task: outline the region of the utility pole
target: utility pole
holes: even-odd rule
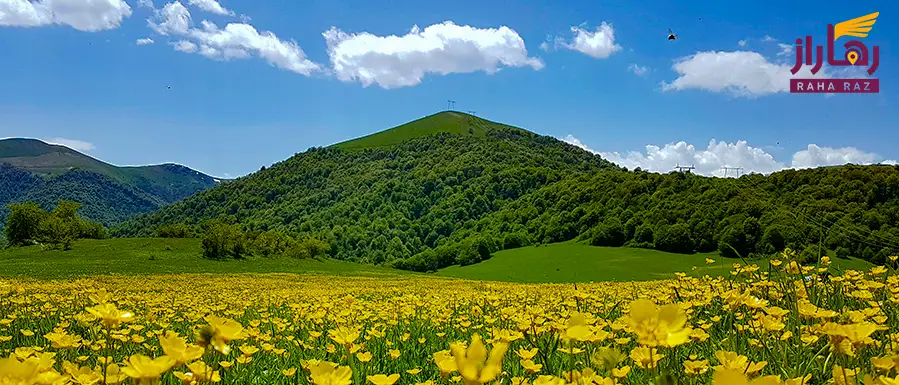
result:
[[[447,110],[454,110],[456,101],[451,100],[447,100]]]
[[[679,172],[683,172],[686,170],[692,170],[696,168],[693,165],[689,166],[679,166],[679,164],[675,167]]]

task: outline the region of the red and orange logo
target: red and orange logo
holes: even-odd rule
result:
[[[866,38],[874,25],[880,12],[870,14],[833,25],[828,23],[827,30],[827,63],[831,66],[869,66],[866,72],[871,76],[879,67],[879,46],[872,46],[870,53],[867,46],[859,40],[851,40],[843,44],[844,52],[841,59],[835,58],[835,42],[841,37],[847,36],[851,37]],[[790,79],[790,92],[795,93],[879,93],[879,79],[874,78],[852,79],[795,79]],[[804,50],[802,38],[796,39],[796,63],[791,70],[792,74],[797,74],[804,65],[812,65],[811,74],[816,75],[822,68],[824,54],[822,46],[812,47],[812,36],[806,36]]]

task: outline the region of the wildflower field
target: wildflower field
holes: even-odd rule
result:
[[[635,384],[867,384],[899,384],[896,369],[899,364],[899,281],[892,266],[824,275],[831,269],[827,257],[814,266],[800,267],[786,257],[765,267],[736,265],[726,276],[694,278],[680,273],[665,281],[579,284],[517,284],[406,276],[384,278],[288,274],[109,276],[57,281],[0,278],[0,384],[343,384]]]

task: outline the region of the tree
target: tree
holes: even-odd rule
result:
[[[242,258],[243,246],[243,235],[235,225],[225,223],[219,220],[211,220],[206,225],[206,230],[202,242],[203,253],[206,258],[219,259],[231,256],[238,258]]]
[[[694,243],[690,236],[689,227],[683,223],[678,223],[661,229],[656,237],[655,242],[656,248],[666,251],[680,253],[692,253],[694,250]]]
[[[72,225],[73,224],[55,215],[49,215],[40,222],[39,231],[40,235],[39,239],[41,242],[49,244],[53,248],[59,248],[63,250],[69,250],[76,236],[77,228]]]
[[[324,256],[330,248],[329,244],[315,237],[304,237],[295,241],[288,251],[288,255],[293,258],[300,259],[319,258]]]
[[[8,205],[10,213],[7,219],[7,225],[5,229],[6,238],[10,245],[15,246],[24,246],[29,244],[39,238],[40,222],[50,215],[37,204],[33,202],[25,202],[27,203],[12,204]]]

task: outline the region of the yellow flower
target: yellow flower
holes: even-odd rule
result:
[[[538,348],[534,348],[529,350],[523,348],[519,348],[519,349],[516,353],[520,358],[524,360],[529,360],[534,358],[538,352]]]
[[[434,352],[433,357],[434,361],[437,365],[441,373],[441,375],[445,376],[452,372],[457,371],[457,367],[455,358],[447,351]]]
[[[832,372],[833,380],[834,384],[839,385],[854,385],[856,382],[856,377],[858,373],[858,370],[852,370],[844,368],[838,365],[833,365]]]
[[[158,384],[160,376],[174,366],[175,360],[167,356],[162,356],[154,359],[143,355],[132,355],[128,360],[125,367],[121,369],[123,373],[135,380],[137,384],[143,385]]]
[[[683,364],[686,374],[693,375],[703,374],[707,372],[709,367],[709,363],[708,360],[702,360],[698,361],[690,360],[684,360]]]
[[[352,328],[340,327],[333,330],[329,330],[328,333],[329,337],[337,343],[341,345],[347,346],[351,344],[359,338],[360,333],[360,329]]]
[[[96,318],[102,321],[103,325],[108,328],[118,327],[121,323],[130,321],[134,318],[131,312],[119,310],[113,303],[103,303],[95,306],[86,308],[85,310]]]
[[[455,360],[458,371],[466,385],[472,385],[483,384],[492,381],[501,371],[501,366],[502,360],[509,346],[504,343],[499,343],[495,344],[492,350],[488,352],[479,335],[475,334],[470,345],[467,349],[461,343],[454,343],[449,347]]]
[[[647,369],[651,369],[655,368],[657,364],[665,355],[658,354],[657,350],[647,347],[636,347],[631,352],[630,356],[637,366]]]
[[[312,381],[314,385],[350,385],[352,382],[352,371],[349,367],[343,366],[338,366],[335,364],[323,362],[318,365],[310,368]]]
[[[666,305],[660,308],[650,301],[645,299],[639,299],[632,302],[630,306],[630,313],[628,319],[630,326],[638,337],[639,343],[650,348],[658,346],[673,347],[688,342],[692,329],[686,326],[687,317],[683,310],[677,305]]]
[[[713,385],[780,385],[781,382],[778,376],[765,376],[750,380],[741,371],[730,369],[716,371],[713,377]]]
[[[239,323],[233,320],[211,315],[205,318],[208,325],[200,329],[197,334],[198,343],[202,346],[212,345],[215,350],[227,355],[230,351],[228,343],[235,340],[244,339],[245,333],[243,326]]]
[[[204,349],[199,346],[187,344],[186,340],[182,338],[175,332],[170,331],[164,336],[159,336],[159,343],[166,355],[175,360],[175,366],[179,366],[191,361],[198,359],[204,354]]]
[[[201,383],[218,382],[220,381],[220,376],[219,372],[214,370],[206,365],[204,361],[196,361],[196,362],[189,364],[188,367],[190,370],[193,377],[196,381]]]
[[[373,355],[369,352],[358,352],[357,354],[356,352],[356,357],[359,361],[364,363],[370,361]]]
[[[401,375],[397,374],[386,375],[382,374],[377,374],[375,375],[370,375],[366,377],[368,381],[375,385],[392,385],[398,381]]]
[[[573,340],[576,341],[586,341],[591,334],[590,330],[586,324],[586,320],[583,314],[579,313],[573,313],[569,319],[567,327],[562,335],[562,338],[567,341]]]
[[[406,370],[407,373],[414,376],[415,375],[419,374],[421,371],[421,369],[415,368],[414,369]]]
[[[97,383],[103,380],[103,375],[95,371],[88,367],[82,367],[68,374],[72,377],[72,381],[80,385],[92,385]]]
[[[716,371],[727,370],[736,370],[747,375],[752,375],[762,370],[767,364],[766,360],[756,363],[749,361],[748,357],[734,352],[720,350],[714,353],[720,364],[720,366],[715,367]]]
[[[620,378],[625,378],[629,374],[631,370],[631,366],[624,366],[624,367],[612,369],[611,374],[613,377]]]
[[[520,364],[524,370],[530,374],[534,374],[539,372],[542,368],[542,364],[537,364],[535,363],[531,360],[522,360],[521,359]]]

